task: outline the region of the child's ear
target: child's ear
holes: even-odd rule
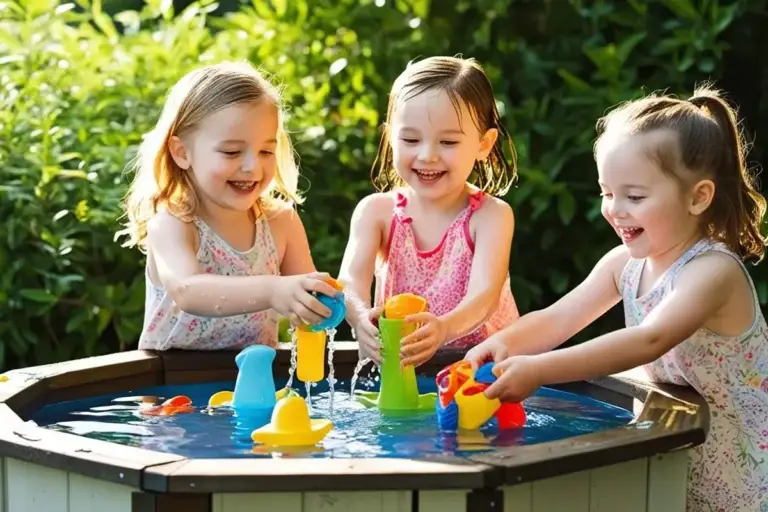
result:
[[[190,163],[187,151],[182,140],[177,136],[171,136],[168,142],[168,150],[175,163],[182,169],[186,170],[190,168]]]
[[[495,144],[498,137],[498,129],[492,128],[487,130],[481,140],[480,150],[477,159],[481,161],[486,159],[490,153]]]
[[[703,214],[709,207],[714,199],[715,191],[715,185],[712,180],[706,179],[698,182],[693,186],[689,208],[690,213],[697,216]]]

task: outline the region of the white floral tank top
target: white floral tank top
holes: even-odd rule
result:
[[[155,285],[145,271],[146,291],[144,325],[139,342],[139,349],[161,350],[174,349],[200,350],[237,349],[254,344],[277,345],[277,313],[272,309],[254,313],[223,317],[203,317],[182,312],[163,288]],[[194,221],[199,237],[198,261],[205,272],[219,275],[240,276],[279,275],[279,256],[267,220],[261,216],[256,222],[255,239],[253,246],[245,252],[235,250],[198,217]],[[211,297],[211,301],[226,300],[226,297]]]
[[[753,290],[755,316],[752,326],[741,336],[721,336],[702,327],[689,338],[644,368],[654,381],[692,387],[706,399],[710,409],[710,428],[705,443],[693,449],[689,465],[687,508],[688,512],[768,512],[768,330],[753,283],[740,259],[724,245],[708,240],[701,240],[682,255],[644,296],[638,297],[638,288],[645,261],[630,259],[622,273],[621,286],[627,327],[641,324],[645,318],[673,289],[675,279],[683,266],[694,258],[708,251],[718,251],[737,259]]]

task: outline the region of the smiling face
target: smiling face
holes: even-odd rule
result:
[[[458,102],[461,108],[457,109],[448,94],[440,89],[431,89],[404,100],[394,110],[390,126],[394,166],[398,175],[418,194],[434,200],[451,194],[463,189],[476,161],[487,157],[495,141],[496,133],[493,129],[482,134],[476,127],[470,112],[463,100]]]
[[[641,135],[617,135],[601,139],[597,153],[597,164],[602,197],[602,214],[615,230],[633,258],[651,258],[660,256],[679,247],[684,247],[698,236],[700,207],[693,206],[694,187],[664,172],[650,156],[652,145],[666,143],[673,134],[660,130]],[[668,137],[665,142],[661,137]]]
[[[189,172],[203,206],[208,210],[219,208],[226,210],[249,211],[264,190],[268,187],[275,175],[277,164],[275,155],[279,122],[277,109],[272,101],[262,100],[257,102],[238,104],[221,109],[207,117],[190,133],[171,139],[170,146],[172,155],[178,165]]]

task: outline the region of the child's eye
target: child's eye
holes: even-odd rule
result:
[[[230,158],[233,158],[239,155],[240,155],[241,152],[239,151],[222,151],[224,150],[220,151],[222,154]]]
[[[627,196],[629,200],[633,202],[638,202],[645,198],[642,196]]]
[[[601,192],[600,195],[602,197],[607,198],[611,198],[613,194],[605,192]]]
[[[264,150],[260,152],[260,153],[265,156],[270,156],[276,154],[272,151]]]
[[[458,144],[458,141],[441,141],[441,143],[447,146],[452,146]]]
[[[413,144],[418,142],[418,139],[406,138],[401,138],[401,140],[407,144]]]

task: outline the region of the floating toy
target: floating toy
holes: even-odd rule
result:
[[[234,393],[231,391],[220,391],[209,397],[208,408],[227,407],[231,407]],[[296,394],[296,391],[286,387],[276,391],[275,395],[276,401],[278,401],[283,398],[292,394]]]
[[[402,320],[409,315],[426,311],[426,300],[413,294],[404,294],[391,297],[385,304],[383,314],[379,319],[378,325],[382,343],[382,362],[380,370],[380,392],[357,392],[356,396],[365,406],[376,407],[385,412],[416,412],[434,409],[437,398],[436,392],[419,395],[414,367],[410,365],[401,369],[400,347],[402,339],[416,330],[417,324]]]
[[[167,400],[158,406],[150,403],[146,405],[142,404],[140,408],[140,413],[144,415],[153,416],[171,416],[176,414],[193,412],[192,401],[188,396],[179,395]]]
[[[314,293],[318,300],[331,310],[331,315],[320,322],[316,324],[310,324],[306,326],[308,330],[313,332],[324,331],[327,329],[334,329],[344,320],[346,313],[345,297],[343,291],[343,285],[337,280],[329,277],[326,282],[340,292],[337,295],[332,297],[321,293]]]
[[[503,403],[496,399],[489,399],[483,393],[497,378],[492,372],[493,363],[488,363],[480,367],[473,376],[470,363],[466,361],[459,361],[446,367],[437,374],[436,381],[438,388],[437,413],[438,423],[441,429],[448,430],[464,429],[471,430],[481,427],[495,416],[500,429],[515,428],[525,424],[526,416],[522,403]]]
[[[231,406],[236,410],[241,409],[272,409],[277,401],[272,365],[276,352],[274,348],[264,345],[255,345],[244,348],[234,359],[239,369],[231,402]]]
[[[299,396],[288,396],[278,402],[273,411],[270,423],[253,431],[250,438],[256,443],[272,446],[312,446],[323,440],[333,427],[332,421],[325,419],[310,419],[307,406],[305,400]]]

